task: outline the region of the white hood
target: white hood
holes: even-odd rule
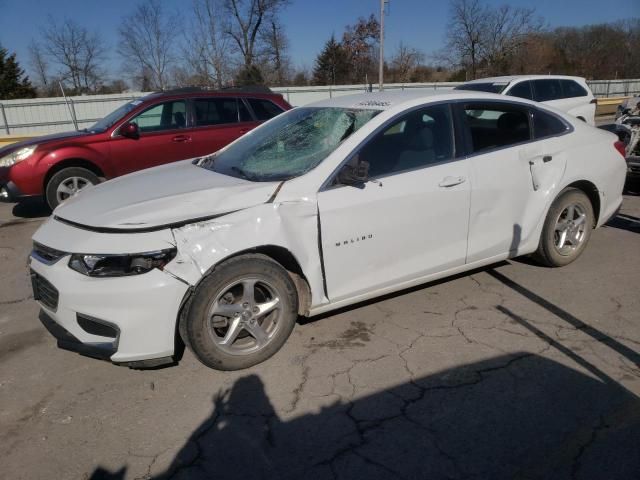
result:
[[[183,161],[130,174],[87,189],[65,202],[53,212],[58,219],[65,220],[84,226],[105,229],[135,230],[166,226],[192,220],[196,220],[246,208],[267,202],[276,190],[278,182],[253,182],[221,174],[193,165],[191,161]]]

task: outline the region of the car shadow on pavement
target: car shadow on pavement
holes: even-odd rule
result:
[[[12,212],[13,216],[21,218],[37,218],[49,216],[51,214],[51,210],[44,200],[44,199],[38,197],[36,198],[28,198],[14,205]]]
[[[640,399],[619,385],[596,367],[574,354],[570,355],[566,365],[535,354],[520,352],[460,366],[352,400],[337,400],[312,413],[282,419],[272,406],[259,376],[251,374],[237,380],[231,388],[214,395],[212,413],[190,436],[166,470],[143,477],[161,479],[382,479],[399,478],[584,479],[636,479],[640,468],[637,446],[640,441]],[[126,466],[114,473],[99,467],[91,475],[91,480],[126,479]],[[586,368],[590,375],[576,371],[576,365]]]
[[[607,346],[640,368],[640,354],[617,340],[601,331],[577,318],[570,313],[535,293],[499,272],[493,269],[487,271],[487,273],[500,282],[511,289],[537,304],[559,318],[563,320],[576,330],[580,331],[591,337],[595,340]],[[499,305],[496,309],[509,316],[518,323],[522,324],[522,319],[512,312]],[[545,342],[550,339],[544,338]]]
[[[606,225],[609,227],[626,230],[635,233],[640,233],[640,218],[633,216],[621,213],[610,220]]]

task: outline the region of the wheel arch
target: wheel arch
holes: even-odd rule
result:
[[[308,316],[311,305],[311,290],[309,282],[299,262],[293,253],[288,249],[278,245],[269,244],[253,247],[235,252],[221,259],[214,264],[209,269],[193,287],[193,290],[220,264],[234,258],[248,254],[261,254],[266,256],[280,265],[288,272],[296,288],[298,296],[298,313],[303,316]]]
[[[55,174],[64,169],[74,167],[84,168],[90,171],[99,177],[104,177],[104,171],[94,163],[86,159],[77,157],[78,158],[73,158],[65,159],[55,164],[48,170],[43,182],[43,191],[45,191],[50,180]]]
[[[574,188],[579,190],[583,192],[589,199],[591,203],[593,209],[594,215],[594,226],[597,225],[600,217],[601,202],[598,188],[591,182],[587,180],[580,180],[572,183],[564,187],[562,190],[563,191],[568,188]]]

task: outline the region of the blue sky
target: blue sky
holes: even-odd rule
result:
[[[0,43],[6,48],[17,53],[18,59],[24,67],[28,66],[27,47],[31,39],[39,37],[39,27],[46,23],[46,17],[50,14],[59,19],[66,17],[71,18],[90,29],[98,31],[109,45],[112,52],[109,62],[113,71],[117,71],[120,62],[115,52],[117,40],[117,26],[122,16],[131,11],[135,0],[0,0]],[[380,0],[293,0],[282,16],[291,47],[290,53],[295,65],[312,67],[316,56],[332,33],[340,36],[345,26],[355,22],[358,17],[378,13]],[[386,36],[385,51],[392,53],[401,40],[429,54],[441,48],[444,39],[449,0],[391,0],[390,14],[386,19]],[[508,4],[515,6],[535,6],[536,12],[545,19],[550,27],[565,25],[573,26],[612,21],[640,15],[640,0],[615,0],[613,9],[611,3],[603,0],[487,0],[487,4],[497,5]],[[191,0],[163,0],[170,10],[187,10]]]

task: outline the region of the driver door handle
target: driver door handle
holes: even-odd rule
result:
[[[441,187],[445,187],[445,188],[454,186],[465,182],[466,178],[462,176],[458,176],[456,177],[452,176],[448,176],[444,178],[443,178],[438,185]]]
[[[172,138],[172,141],[178,143],[186,142],[191,141],[191,137],[187,135],[177,135]]]

